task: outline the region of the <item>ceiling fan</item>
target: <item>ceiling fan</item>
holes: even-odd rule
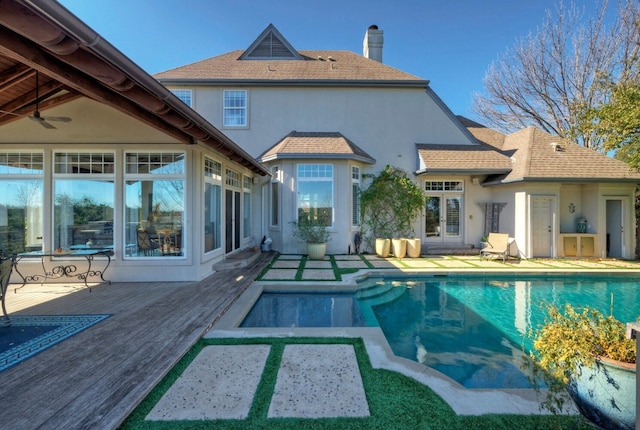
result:
[[[72,118],[66,117],[42,116],[39,110],[39,74],[36,69],[36,84],[35,88],[36,94],[35,105],[35,109],[32,115],[28,118],[42,125],[44,128],[51,129],[57,129],[54,125],[50,124],[49,121],[60,122],[70,122]],[[0,117],[3,114],[18,116],[22,116],[22,115],[12,112],[0,110]]]
[[[29,116],[29,120],[30,119],[37,122],[45,128],[50,129],[55,129],[57,128],[47,121],[67,122],[71,122],[71,118],[67,117],[62,117],[42,116],[39,110],[39,73],[36,69],[36,92],[35,109],[32,115]]]

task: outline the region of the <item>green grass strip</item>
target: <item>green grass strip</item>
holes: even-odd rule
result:
[[[383,429],[387,430],[402,429],[426,429],[451,430],[474,429],[482,430],[493,429],[535,429],[539,430],[552,429],[594,429],[579,417],[544,415],[507,415],[459,416],[438,396],[428,387],[410,378],[392,371],[372,368],[363,340],[358,338],[226,338],[222,339],[201,339],[148,395],[125,421],[121,428],[150,430],[167,429],[276,429]],[[204,347],[210,345],[258,345],[269,344],[271,349],[247,419],[243,420],[168,421],[144,421],[144,418]],[[348,344],[353,345],[370,409],[370,417],[309,419],[295,418],[266,418],[284,349],[290,344]]]

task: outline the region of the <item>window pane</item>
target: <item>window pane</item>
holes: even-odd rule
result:
[[[271,226],[279,226],[279,183],[275,182],[271,182]]]
[[[54,180],[54,204],[53,247],[65,250],[87,247],[100,248],[113,247],[114,185],[113,181],[76,180]]]
[[[147,257],[152,256],[182,256],[184,248],[183,243],[184,199],[184,190],[185,182],[181,180],[145,180],[141,181],[127,181],[125,191],[126,207],[125,222],[127,256]]]
[[[192,91],[190,90],[177,90],[173,89],[175,90],[170,90],[173,94],[177,96],[181,101],[187,105],[187,106],[192,107]]]
[[[32,174],[37,174],[39,175],[43,173],[43,153],[0,153],[0,174],[11,174],[15,175]]]
[[[155,174],[180,175],[184,173],[184,153],[128,153],[126,156],[126,174]]]
[[[352,186],[352,226],[360,226],[360,185],[355,182]]]
[[[246,90],[225,90],[223,93],[223,124],[226,126],[245,126],[247,122],[246,119]]]
[[[308,221],[322,224],[328,226],[332,226],[332,204],[333,200],[332,195],[333,183],[324,181],[322,182],[300,181],[298,184],[298,222]]]
[[[205,243],[205,253],[221,247],[221,191],[222,187],[219,185],[209,183],[205,183],[204,227]]]
[[[27,251],[40,250],[42,246],[43,218],[43,182],[39,180],[1,180],[0,185],[0,254],[6,256]]]

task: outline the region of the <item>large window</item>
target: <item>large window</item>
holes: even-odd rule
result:
[[[125,154],[126,159],[125,180],[125,235],[127,256],[132,257],[183,256],[185,247],[183,233],[183,228],[185,213],[185,154],[181,152],[131,152]]]
[[[0,255],[6,256],[21,252],[42,249],[43,223],[43,153],[0,153]]]
[[[205,182],[204,197],[204,251],[209,252],[221,247],[221,230],[222,220],[221,216],[222,196],[222,165],[218,162],[205,157],[204,162],[204,178]]]
[[[223,93],[223,125],[227,127],[243,127],[247,125],[247,90],[225,90]]]
[[[298,222],[307,222],[317,223],[328,226],[333,226],[333,164],[299,164],[297,171],[297,194]]]
[[[53,248],[67,250],[87,248],[113,248],[114,192],[114,153],[60,152],[54,154],[53,209]]]

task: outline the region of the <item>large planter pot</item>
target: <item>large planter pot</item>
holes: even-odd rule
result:
[[[420,257],[421,253],[421,239],[417,238],[412,238],[414,239],[407,239],[406,249],[406,253],[409,258],[416,258]]]
[[[378,238],[376,239],[375,240],[375,249],[376,255],[380,256],[381,257],[386,258],[389,256],[390,252],[390,247],[391,243],[390,239],[384,239]]]
[[[307,243],[308,257],[314,260],[321,260],[324,258],[326,251],[326,243]]]
[[[401,238],[395,238],[391,240],[393,249],[393,253],[396,258],[404,258],[406,254],[407,246],[407,239]]]
[[[636,408],[636,375],[635,364],[625,363],[603,358],[590,367],[582,367],[580,375],[572,380],[569,385],[568,391],[583,416],[604,429],[627,430],[635,430]]]

